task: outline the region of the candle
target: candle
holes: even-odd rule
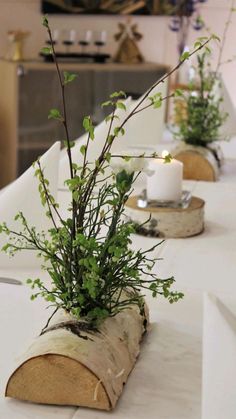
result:
[[[183,165],[183,163],[173,159],[169,162],[165,162],[165,160],[159,159],[152,159],[149,164],[149,168],[153,173],[152,175],[147,177],[147,196],[148,200],[177,201],[181,199],[182,191]],[[170,153],[163,151],[162,156],[163,157]]]

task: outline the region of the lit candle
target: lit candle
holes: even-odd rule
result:
[[[149,168],[153,173],[152,175],[147,177],[147,196],[148,200],[156,200],[177,201],[181,199],[182,191],[183,167],[183,163],[172,158],[170,162],[165,162],[165,160],[159,159],[152,159],[149,164]],[[169,154],[167,151],[163,151],[162,158]]]

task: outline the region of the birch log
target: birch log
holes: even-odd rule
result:
[[[196,180],[209,181],[216,181],[219,175],[219,169],[217,161],[212,151],[204,147],[190,145],[182,142],[180,145],[175,148],[172,152],[173,157],[182,162],[184,166],[183,175],[184,179]]]
[[[189,205],[187,208],[177,208],[153,207],[139,208],[137,204],[138,196],[131,196],[125,204],[125,216],[137,225],[137,232],[146,235],[170,238],[183,238],[193,236],[201,233],[204,228],[204,207],[205,203],[202,199],[193,196]],[[138,226],[143,225],[141,229]]]
[[[5,396],[31,402],[49,404],[83,406],[99,409],[108,410],[114,408],[118,399],[122,392],[124,384],[133,368],[140,351],[140,342],[145,331],[148,318],[148,314],[141,315],[138,306],[132,306],[132,308],[124,310],[114,317],[107,318],[97,330],[86,331],[82,324],[63,311],[54,317],[52,322],[43,334],[36,338],[22,358],[18,367],[8,379]]]

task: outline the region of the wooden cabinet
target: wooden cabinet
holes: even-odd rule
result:
[[[32,162],[57,140],[64,141],[63,127],[55,121],[47,119],[50,108],[61,108],[61,94],[54,63],[34,62],[27,62],[17,63],[1,60],[0,65],[0,187],[4,186],[25,170]],[[77,138],[83,133],[82,120],[85,115],[92,115],[94,122],[99,123],[104,117],[104,112],[99,105],[107,99],[113,91],[122,90],[131,95],[140,95],[167,71],[167,66],[148,63],[136,65],[127,65],[111,63],[104,64],[86,63],[60,63],[61,70],[70,71],[78,75],[75,81],[67,86],[66,93],[71,139]]]

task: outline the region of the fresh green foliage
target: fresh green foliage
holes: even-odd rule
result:
[[[72,73],[70,73],[66,71],[63,72],[64,78],[64,85],[70,83],[76,79],[77,77],[77,75]]]
[[[185,106],[179,106],[177,105],[175,109],[179,127],[179,131],[174,135],[179,139],[189,144],[207,147],[208,144],[219,139],[219,129],[225,121],[227,117],[226,113],[222,112],[221,106],[222,102],[222,97],[216,97],[214,93],[216,89],[216,85],[219,81],[216,76],[211,70],[206,59],[206,51],[202,55],[197,55],[197,74],[198,78],[197,82],[190,83],[188,92],[182,95],[181,102]]]
[[[87,142],[80,147],[82,161],[80,165],[73,162],[71,152],[74,142],[70,140],[65,105],[65,88],[76,76],[65,72],[61,74],[57,61],[48,20],[44,17],[43,24],[47,28],[61,88],[62,98],[62,109],[50,109],[49,118],[55,119],[65,127],[65,144],[69,160],[70,176],[66,183],[71,195],[71,202],[67,217],[63,218],[58,204],[50,192],[50,185],[45,176],[39,160],[35,163],[35,175],[38,179],[41,202],[52,225],[48,232],[37,232],[34,227],[29,225],[22,212],[16,215],[16,220],[21,223],[21,230],[12,231],[4,222],[0,227],[0,233],[6,233],[7,241],[3,249],[11,256],[17,252],[26,249],[35,251],[43,261],[43,268],[51,278],[51,287],[46,286],[40,278],[27,280],[33,291],[32,300],[41,296],[57,309],[62,308],[79,318],[82,317],[89,322],[100,321],[109,316],[114,316],[122,310],[135,304],[143,311],[144,298],[145,291],[150,290],[154,297],[162,295],[172,303],[183,297],[183,294],[171,289],[175,278],[160,279],[153,271],[156,259],[149,256],[162,242],[147,250],[134,250],[131,245],[135,227],[124,219],[124,206],[132,190],[132,186],[135,179],[135,173],[121,170],[116,174],[108,174],[106,170],[112,157],[111,148],[117,137],[124,134],[124,126],[133,115],[150,106],[158,108],[164,99],[160,94],[150,96],[153,89],[173,73],[181,63],[150,88],[146,95],[141,99],[136,107],[120,123],[117,114],[117,109],[125,112],[125,92],[114,92],[103,106],[111,106],[111,113],[107,119],[107,132],[100,154],[95,162],[89,162],[87,156],[91,141],[95,141],[93,124],[90,116],[86,116],[83,121],[83,126],[87,135]],[[150,104],[143,106],[143,101],[150,98]],[[168,163],[171,157],[167,155],[164,160]]]
[[[55,108],[53,109],[51,109],[48,116],[48,119],[53,119],[61,121],[63,120],[63,118],[59,110]]]
[[[89,135],[89,138],[92,140],[94,140],[94,127],[90,116],[86,116],[85,118],[84,116],[83,122],[83,126],[85,130]]]
[[[176,90],[175,88],[174,97],[182,97],[183,95],[183,90],[178,88]]]
[[[183,52],[183,53],[180,57],[180,61],[184,61],[188,59],[189,59],[190,53],[187,51]]]
[[[45,26],[48,30],[49,28],[48,16],[46,15],[44,15],[42,21],[42,25]]]
[[[164,158],[164,163],[170,163],[173,158],[171,154],[167,154]]]
[[[51,55],[52,53],[52,48],[50,47],[44,47],[41,49],[41,53],[45,55]]]

